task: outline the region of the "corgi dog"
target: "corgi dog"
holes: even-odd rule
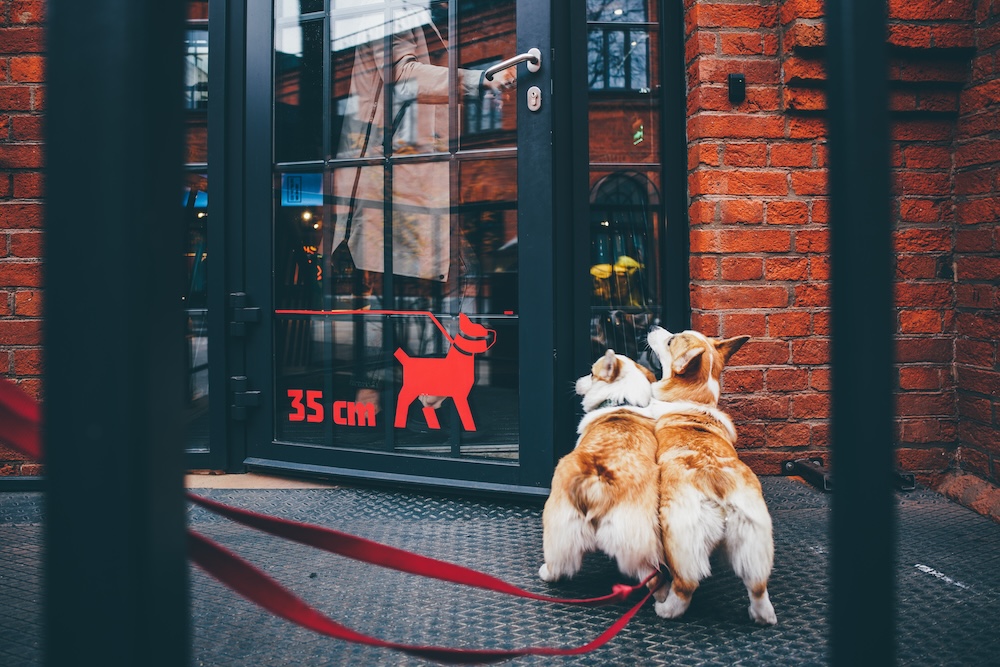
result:
[[[651,385],[656,416],[657,464],[659,471],[659,515],[663,559],[672,579],[668,594],[654,605],[656,613],[663,618],[678,618],[685,612],[700,581],[711,574],[710,557],[717,549],[724,552],[734,571],[745,584],[750,597],[749,616],[760,625],[775,625],[777,618],[767,590],[774,554],[772,524],[758,478],[738,457],[735,447],[737,435],[730,417],[717,408],[722,370],[728,360],[748,339],[747,335],[719,341],[690,330],[675,335],[657,326],[648,334],[647,343],[662,363],[663,377]]]
[[[615,559],[619,570],[626,576],[641,579],[659,570],[661,559],[658,511],[655,422],[641,411],[650,404],[653,374],[632,360],[609,349],[592,367],[591,373],[576,380],[576,393],[581,396],[585,414],[578,425],[578,438],[574,450],[563,457],[556,466],[549,496],[543,508],[543,540],[544,562],[537,573],[546,583],[571,577],[579,571],[585,552],[600,551]]]

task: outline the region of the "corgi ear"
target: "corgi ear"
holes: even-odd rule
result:
[[[728,362],[731,356],[741,348],[746,342],[750,340],[750,336],[739,336],[722,340],[713,340],[716,349],[723,355],[724,362]]]
[[[610,382],[617,374],[617,367],[618,361],[614,351],[609,348],[604,355],[593,364],[591,371],[592,376],[597,379],[606,382]]]
[[[671,366],[672,373],[676,375],[684,375],[696,359],[699,359],[706,349],[699,346],[690,348],[685,351],[679,356],[673,359]]]

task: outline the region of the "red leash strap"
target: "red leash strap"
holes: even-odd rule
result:
[[[40,409],[37,402],[14,383],[4,378],[0,378],[0,440],[35,460],[40,460],[41,454],[40,423],[41,425]]]
[[[599,636],[587,644],[573,648],[533,647],[506,650],[498,649],[465,649],[412,645],[386,641],[357,632],[330,619],[297,597],[263,572],[224,548],[193,531],[189,531],[189,554],[192,560],[208,573],[247,599],[259,605],[273,614],[321,634],[338,639],[394,650],[445,663],[460,664],[477,664],[492,663],[527,655],[578,655],[599,648],[616,636],[629,622],[651,595],[651,591]]]
[[[497,578],[472,569],[389,546],[328,528],[273,517],[229,506],[189,493],[189,500],[212,512],[242,524],[274,535],[346,557],[395,570],[464,585],[545,602],[587,606],[596,606],[626,601],[634,591],[644,589],[655,573],[637,585],[631,586],[616,584],[609,595],[584,599],[570,599],[550,597],[525,590]]]

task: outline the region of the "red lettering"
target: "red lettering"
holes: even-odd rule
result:
[[[347,425],[348,421],[345,413],[348,403],[347,401],[335,401],[333,404],[333,420],[335,424],[342,425]]]
[[[359,403],[353,403],[349,404],[348,423],[351,425],[355,425],[355,419],[358,426],[368,426],[372,427],[376,426],[375,415],[376,417],[375,407],[373,404]]]
[[[288,391],[288,395],[291,400],[291,406],[293,411],[289,416],[289,421],[298,422],[305,420],[305,407],[302,402],[303,394],[303,390],[289,389]]]
[[[307,421],[313,423],[322,422],[324,418],[324,410],[323,406],[320,402],[322,399],[322,391],[306,391],[306,400],[307,406],[312,412],[307,416]]]

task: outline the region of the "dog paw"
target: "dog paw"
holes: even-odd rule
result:
[[[556,581],[559,577],[554,576],[550,571],[547,564],[543,564],[538,571],[538,575],[543,581],[548,582],[552,582]]]
[[[749,608],[749,615],[754,622],[760,625],[775,625],[777,621],[776,615],[773,607],[770,602],[766,600],[762,602],[752,602]]]
[[[662,602],[656,602],[654,606],[655,613],[662,618],[669,619],[676,619],[683,615],[689,606],[689,602],[685,602],[675,595],[671,594]]]

